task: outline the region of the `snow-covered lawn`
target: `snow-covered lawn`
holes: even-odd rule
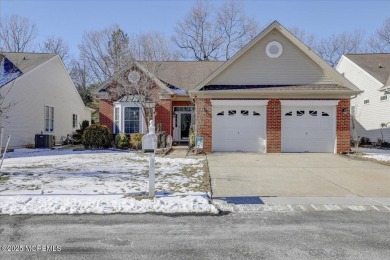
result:
[[[142,199],[128,195],[133,195],[147,192],[148,186],[148,156],[141,153],[103,150],[99,151],[86,151],[30,149],[18,149],[14,152],[7,154],[0,176],[0,214],[37,214],[128,213],[157,212],[183,213],[194,212],[202,212],[217,213],[216,208],[210,204],[207,195],[208,189],[203,160],[198,159],[175,159],[156,157],[156,198],[152,199],[146,198]]]
[[[362,157],[373,159],[380,161],[390,162],[390,150],[388,149],[383,149],[365,148],[358,148],[357,152],[362,153],[363,153]]]

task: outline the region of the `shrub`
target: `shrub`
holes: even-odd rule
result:
[[[142,140],[143,134],[141,133],[132,133],[134,134],[130,134],[130,144],[133,149],[140,149],[142,146]]]
[[[75,133],[72,134],[73,144],[78,144],[82,143],[82,140],[83,134],[85,130],[89,125],[89,121],[85,120],[84,120],[80,126],[80,129],[76,130]]]
[[[108,148],[112,146],[112,135],[110,130],[108,127],[100,125],[91,125],[84,130],[83,137],[83,142],[84,146],[88,149]]]
[[[371,145],[372,144],[369,138],[365,137],[361,137],[359,144],[360,146],[363,145]]]
[[[117,134],[115,137],[115,146],[120,149],[127,149],[129,146],[129,141],[128,137],[124,134]]]

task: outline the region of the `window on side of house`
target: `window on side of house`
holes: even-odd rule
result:
[[[114,112],[114,133],[116,134],[120,133],[120,127],[119,123],[120,117],[120,109],[119,107],[115,107]]]
[[[54,130],[54,108],[53,106],[49,106],[45,105],[44,110],[45,118],[45,122],[44,124],[46,133],[47,132],[53,132]]]
[[[388,100],[387,95],[384,95],[380,97],[380,101],[387,101]]]
[[[77,114],[73,114],[72,119],[72,124],[73,128],[77,128],[78,126],[78,115]]]
[[[124,132],[127,134],[135,133],[139,133],[140,131],[140,112],[138,107],[125,107],[124,114]]]
[[[369,104],[369,99],[367,99],[362,102],[365,104]]]

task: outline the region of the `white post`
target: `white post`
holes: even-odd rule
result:
[[[155,195],[155,151],[152,152],[154,153],[150,153],[149,158],[149,195],[150,197],[154,197]],[[155,134],[155,128],[154,121],[152,120],[150,120],[149,129],[149,134],[154,136]],[[152,140],[154,141],[153,145],[154,149],[156,146],[155,141],[156,143],[156,140]]]
[[[9,143],[11,136],[8,136],[8,138],[6,146],[1,160],[0,167],[0,171],[2,169],[3,161],[6,154],[6,152],[8,148]]]
[[[3,137],[4,129],[2,126],[0,129],[0,156],[2,153],[2,149]]]

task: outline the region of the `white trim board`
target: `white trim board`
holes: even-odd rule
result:
[[[211,100],[212,107],[213,106],[267,106],[269,101],[270,100]]]
[[[282,100],[280,101],[282,106],[317,106],[315,107],[324,106],[337,106],[339,102],[339,100]]]

